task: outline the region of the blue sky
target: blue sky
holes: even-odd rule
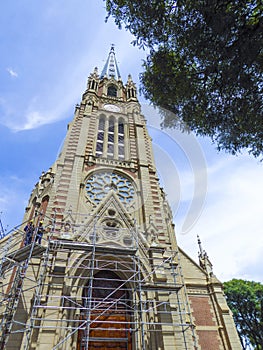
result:
[[[101,0],[76,0],[72,1],[52,0],[41,1],[31,0],[11,0],[0,4],[0,157],[0,207],[2,221],[5,228],[9,229],[21,222],[29,195],[42,171],[47,170],[55,160],[65,137],[67,123],[72,119],[75,104],[79,103],[89,74],[95,66],[102,69],[112,43],[114,43],[120,70],[124,83],[130,72],[139,87],[139,74],[142,70],[141,64],[146,54],[131,45],[132,37],[128,32],[118,30],[112,21],[105,23],[105,3]],[[155,111],[147,106],[146,101],[140,97],[153,140],[159,176],[173,210],[178,242],[182,248],[196,260],[197,256],[197,246],[196,235],[200,235],[204,247],[213,263],[216,275],[224,281],[235,277],[263,281],[262,265],[263,261],[262,202],[263,195],[262,176],[263,164],[245,153],[237,157],[217,152],[209,140],[180,134],[175,131],[160,131]]]

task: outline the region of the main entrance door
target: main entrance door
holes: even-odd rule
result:
[[[94,276],[91,299],[89,301],[89,285],[84,289],[83,294],[84,306],[88,308],[82,316],[83,320],[90,318],[90,327],[85,330],[81,330],[79,333],[78,350],[85,350],[87,349],[92,350],[114,350],[132,350],[132,345],[131,326],[130,322],[131,314],[129,309],[130,305],[128,291],[123,282],[115,273],[108,271],[101,271]]]

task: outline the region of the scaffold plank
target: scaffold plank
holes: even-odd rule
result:
[[[86,243],[82,242],[71,241],[61,240],[51,240],[49,244],[50,244],[50,250],[57,250],[59,246],[59,248],[73,251],[73,250],[80,251],[92,251],[94,248],[93,244]],[[112,253],[112,249],[114,249],[114,254],[118,254],[133,255],[136,253],[137,249],[134,247],[130,248],[111,246],[105,246],[96,245],[95,250],[100,253]]]

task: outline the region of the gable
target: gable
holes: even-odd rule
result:
[[[196,287],[207,286],[209,280],[211,276],[208,276],[207,272],[196,262],[191,258],[179,247],[180,257],[181,263],[184,279],[186,286]],[[214,283],[218,284],[217,283],[221,284],[219,280],[217,279],[215,275],[212,275],[213,284]]]
[[[112,189],[104,198],[95,209],[90,217],[86,222],[80,234],[79,240],[92,244],[95,239],[97,247],[99,245],[107,247],[131,248],[135,247],[135,238],[133,226],[133,221],[118,197]]]

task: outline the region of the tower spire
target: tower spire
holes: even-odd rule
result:
[[[112,77],[116,79],[122,78],[121,77],[117,62],[115,55],[114,46],[114,44],[112,44],[111,47],[107,60],[101,74],[101,79],[106,76],[108,77]]]

